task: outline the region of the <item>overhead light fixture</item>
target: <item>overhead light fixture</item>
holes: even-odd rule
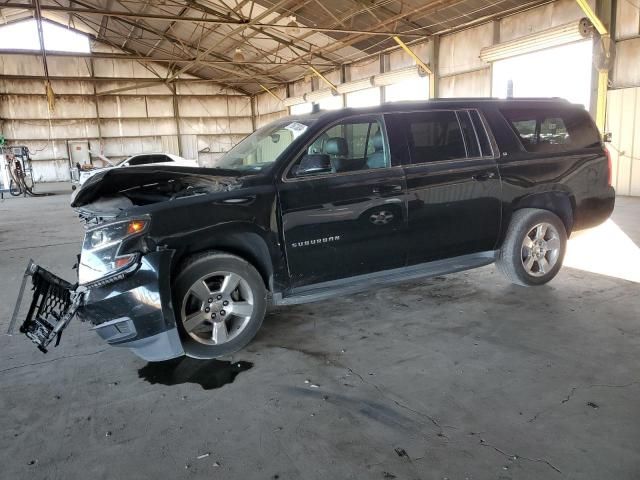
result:
[[[236,48],[233,57],[233,61],[237,63],[241,63],[245,61],[245,57],[240,48]]]
[[[297,21],[296,16],[289,16],[289,22],[287,25],[289,32],[289,34],[293,35],[297,35],[300,33],[300,29],[298,24]]]

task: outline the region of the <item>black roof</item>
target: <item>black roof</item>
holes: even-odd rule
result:
[[[484,97],[469,97],[467,98],[441,98],[422,101],[404,101],[388,103],[377,106],[361,108],[346,108],[335,110],[322,110],[312,113],[287,117],[291,119],[304,120],[332,120],[352,115],[366,114],[390,113],[414,110],[415,109],[477,107],[492,105],[503,107],[508,106],[517,106],[527,108],[536,108],[553,105],[562,108],[573,108],[584,109],[582,105],[572,104],[565,99],[557,97],[523,98],[516,98],[504,99]]]

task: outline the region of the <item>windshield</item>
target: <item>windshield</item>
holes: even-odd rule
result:
[[[259,129],[239,143],[221,158],[214,167],[243,171],[260,171],[271,166],[285,149],[298,137],[304,133],[311,124],[313,120],[295,121],[289,121],[273,123]]]

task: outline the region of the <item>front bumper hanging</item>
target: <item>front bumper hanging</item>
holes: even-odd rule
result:
[[[24,292],[28,279],[31,278],[33,297],[26,318],[20,326],[19,331],[27,336],[42,352],[46,353],[48,345],[55,340],[55,347],[59,344],[62,333],[83,303],[84,292],[78,290],[78,286],[70,283],[45,270],[30,260],[25,272],[7,334],[13,334],[20,311]]]

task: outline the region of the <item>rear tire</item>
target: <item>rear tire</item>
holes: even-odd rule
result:
[[[567,235],[565,227],[560,218],[550,211],[530,208],[516,210],[511,220],[504,242],[497,259],[496,264],[510,282],[523,286],[536,286],[545,284],[554,278],[561,268],[566,250]]]
[[[192,257],[184,266],[177,276],[173,285],[176,319],[186,355],[193,358],[210,359],[232,354],[242,349],[252,340],[262,324],[267,304],[267,292],[262,278],[256,269],[241,257],[221,252],[210,252]]]

